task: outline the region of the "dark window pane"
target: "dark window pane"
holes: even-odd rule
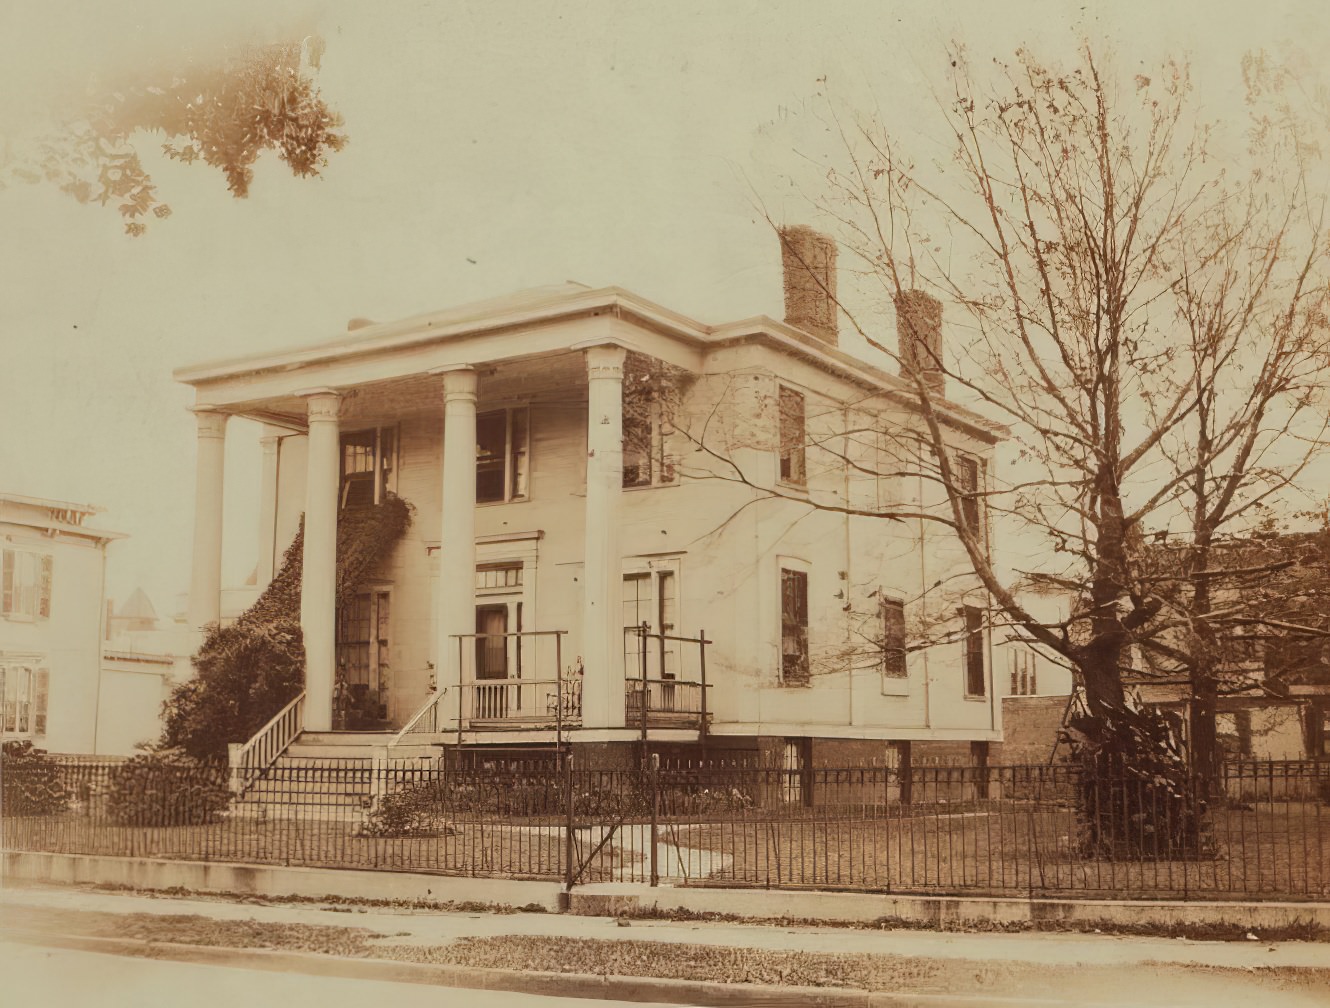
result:
[[[506,456],[507,446],[507,412],[501,411],[477,416],[477,502],[497,502],[505,499]]]
[[[970,696],[984,696],[986,692],[986,684],[983,643],[983,610],[967,606],[962,610],[965,628],[964,653],[964,662],[966,681],[966,694]]]
[[[810,680],[808,626],[808,592],[806,572],[781,569],[782,620],[782,680],[788,684],[808,684]]]
[[[904,603],[897,600],[884,600],[882,604],[883,610],[884,652],[884,674],[893,678],[903,678],[907,677]]]
[[[779,393],[780,477],[782,481],[802,486],[806,480],[806,462],[805,451],[806,433],[804,396],[795,390],[781,387]]]

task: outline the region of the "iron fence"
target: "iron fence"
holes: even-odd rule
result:
[[[1152,783],[1128,776],[1088,783],[1074,766],[840,766],[790,770],[758,764],[674,762],[627,769],[593,770],[574,767],[564,752],[547,751],[517,759],[442,758],[393,761],[287,759],[255,781],[239,780],[224,766],[195,768],[51,757],[40,767],[5,763],[2,838],[9,849],[561,880],[565,882],[626,881],[690,885],[805,887],[900,893],[1087,897],[1324,899],[1330,896],[1330,764],[1311,762],[1231,762],[1206,796],[1197,788],[1166,796]]]

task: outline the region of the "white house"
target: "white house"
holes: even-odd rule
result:
[[[199,459],[190,624],[199,629],[220,619],[224,440],[231,415],[265,423],[259,586],[267,582],[305,517],[301,618],[308,661],[298,729],[324,734],[334,727],[336,696],[349,689],[377,699],[386,726],[429,744],[535,746],[565,738],[593,759],[619,763],[644,743],[666,752],[764,752],[799,763],[886,755],[908,743],[970,753],[1000,737],[1000,712],[980,591],[949,526],[950,505],[918,470],[920,418],[914,386],[837,348],[834,245],[802,227],[783,232],[787,316],[705,325],[623,290],[566,284],[380,325],[355,319],[345,333],[315,344],[179,369],[175,377],[195,388]],[[335,539],[339,510],[379,500],[390,492],[414,507],[413,524],[351,611],[334,611]],[[965,505],[966,521],[986,526],[980,491],[1001,428],[944,398],[938,375],[933,387],[959,480],[977,492]],[[906,304],[932,322],[925,339],[940,348],[940,306],[914,291]]]
[[[104,753],[98,734],[98,709],[102,701],[101,658],[104,613],[103,600],[107,544],[123,535],[94,529],[84,523],[101,509],[91,506],[0,492],[0,694],[3,698],[3,739],[28,740],[47,750],[70,753]]]

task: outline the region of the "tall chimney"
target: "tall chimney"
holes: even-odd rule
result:
[[[814,335],[833,346],[837,345],[836,263],[837,249],[833,240],[807,226],[800,225],[778,228],[781,245],[786,323]]]
[[[920,289],[900,292],[894,299],[898,339],[898,347],[902,377],[912,379],[912,371],[919,372],[932,395],[944,395],[945,381],[943,370],[941,325],[942,306],[940,301]]]

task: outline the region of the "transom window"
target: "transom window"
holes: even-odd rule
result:
[[[805,400],[803,394],[795,390],[782,386],[779,390],[779,478],[783,482],[803,487],[806,483],[806,429]]]
[[[49,670],[34,663],[0,662],[0,726],[7,735],[45,736],[47,729],[47,712],[49,692]]]
[[[6,548],[0,554],[0,613],[13,620],[44,620],[50,618],[53,563],[52,555],[16,548]]]
[[[529,415],[526,406],[484,413],[477,416],[476,498],[478,503],[495,503],[525,499],[528,495]]]
[[[391,487],[395,465],[396,430],[390,426],[343,433],[341,439],[340,507],[366,507],[382,502],[385,494]]]

